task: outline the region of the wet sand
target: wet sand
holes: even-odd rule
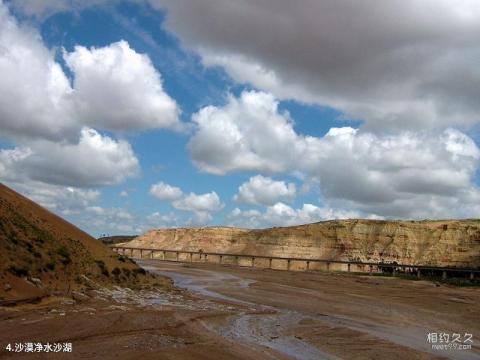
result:
[[[167,294],[153,291],[138,293],[122,289],[98,296],[92,295],[90,300],[69,305],[65,299],[51,299],[40,304],[0,309],[0,344],[3,349],[7,342],[24,341],[69,341],[73,343],[74,355],[56,354],[57,358],[117,358],[134,359],[140,357],[148,359],[430,359],[480,359],[480,289],[439,285],[426,281],[412,281],[393,278],[336,273],[305,273],[232,267],[209,264],[185,264],[143,260],[138,263],[150,271],[171,277],[181,290]],[[428,332],[473,333],[473,350],[433,351],[427,339]],[[0,351],[0,358],[47,358],[48,354],[11,354]]]
[[[249,304],[265,314],[243,314],[231,316],[225,323],[210,326],[221,335],[238,341],[272,348],[288,355],[294,355],[298,358],[342,358],[369,359],[373,358],[406,359],[441,357],[460,359],[480,359],[480,349],[477,342],[472,351],[433,351],[427,340],[428,332],[461,333],[472,333],[475,340],[480,334],[480,312],[478,305],[480,298],[480,288],[461,288],[435,284],[427,281],[413,281],[393,278],[351,275],[343,273],[317,273],[289,272],[220,266],[204,264],[186,265],[170,263],[142,262],[143,266],[174,279],[176,285],[204,295],[241,304]]]

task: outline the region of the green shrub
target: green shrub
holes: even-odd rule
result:
[[[29,270],[27,267],[23,267],[14,265],[11,265],[8,269],[8,271],[14,275],[19,277],[28,276],[29,274]]]
[[[98,266],[99,267],[102,274],[108,277],[110,274],[106,266],[104,261],[100,260],[95,260],[95,262]]]
[[[95,262],[98,266],[98,267],[102,269],[106,267],[105,262],[101,260],[95,260]]]
[[[13,231],[9,234],[8,239],[9,241],[16,245],[18,245],[19,244],[19,240],[17,236],[16,232]]]
[[[31,224],[31,229],[34,236],[34,241],[42,244],[47,242],[51,242],[55,241],[53,235],[49,232],[39,228],[36,226]]]
[[[112,274],[117,277],[120,275],[121,271],[118,267],[116,267],[112,270]]]
[[[123,273],[128,277],[129,277],[131,272],[130,271],[130,270],[126,268],[122,268]]]
[[[133,273],[135,274],[139,274],[146,275],[146,273],[145,269],[141,268],[135,268],[137,269],[133,269]]]
[[[65,246],[60,246],[62,247],[57,248],[57,254],[61,257],[60,261],[65,265],[67,265],[71,263],[71,259],[70,254],[68,250]]]

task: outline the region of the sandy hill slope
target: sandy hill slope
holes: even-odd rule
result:
[[[399,221],[367,220],[336,220],[298,226],[251,230],[247,229],[223,227],[160,229],[151,230],[124,245],[128,246],[149,247],[175,250],[179,249],[197,251],[201,249],[206,252],[216,252],[324,259],[396,262],[406,264],[464,267],[480,267],[480,220]]]
[[[129,260],[119,256],[101,243],[76,227],[0,183],[0,303],[37,298],[52,293],[66,294],[75,289],[80,289],[88,284],[88,279],[103,285],[115,284],[131,286],[148,281],[148,277],[143,270]]]

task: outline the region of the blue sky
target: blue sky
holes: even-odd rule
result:
[[[438,24],[427,23],[423,15],[408,11],[406,24],[388,25],[378,20],[378,28],[369,29],[373,19],[353,2],[333,6],[328,16],[320,3],[293,10],[283,3],[271,4],[292,28],[262,10],[262,6],[239,1],[237,12],[214,0],[192,2],[148,1],[62,1],[47,5],[26,0],[0,3],[0,94],[5,101],[0,101],[0,180],[95,235],[138,233],[153,227],[225,225],[255,227],[290,225],[339,218],[422,218],[479,217],[478,163],[478,111],[474,93],[468,91],[480,84],[480,78],[469,58],[479,45],[467,41],[480,25],[477,6],[465,3],[470,21],[443,5],[439,9]],[[339,29],[331,16],[352,19]],[[378,12],[387,16],[393,10],[384,5]],[[436,35],[431,40],[423,40],[429,31]],[[309,19],[308,10],[319,18]],[[464,76],[464,84],[453,81]],[[451,24],[447,35],[444,24]],[[413,36],[404,35],[407,27]]]

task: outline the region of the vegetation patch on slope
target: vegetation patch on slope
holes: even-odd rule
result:
[[[5,186],[0,184],[0,303],[11,303],[33,300],[51,294],[67,295],[74,291],[92,287],[93,283],[103,286],[127,286],[133,288],[154,283],[170,287],[170,282],[162,278],[155,278],[138,266],[131,260],[117,254],[97,240],[69,223]]]

